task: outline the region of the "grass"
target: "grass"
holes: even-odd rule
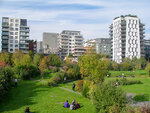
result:
[[[4,100],[0,105],[1,107],[0,112],[3,113],[24,113],[25,108],[29,106],[31,110],[32,113],[71,113],[69,112],[76,113],[92,113],[94,112],[94,108],[90,101],[82,96],[74,93],[63,90],[58,87],[51,88],[45,85],[43,85],[40,81],[34,80],[30,80],[32,81],[21,81],[18,86],[17,88],[12,88],[9,92],[7,96]],[[67,100],[71,103],[73,99],[74,99],[79,102],[79,103],[81,106],[81,108],[76,110],[70,111],[70,109],[69,108],[65,108],[63,107],[63,103]]]
[[[115,77],[119,75],[122,75],[123,72],[125,76],[129,76],[132,75],[142,77],[148,76],[148,72],[145,70],[135,70],[134,72],[132,71],[108,71],[110,72],[112,77]]]

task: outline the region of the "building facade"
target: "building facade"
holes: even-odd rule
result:
[[[146,39],[148,40],[145,39],[144,41],[145,51],[145,57],[148,61],[150,58],[150,40]]]
[[[2,51],[6,51],[12,53],[16,51],[16,50],[20,50],[25,53],[27,53],[29,49],[29,31],[30,31],[28,26],[27,25],[27,19],[19,19],[6,17],[2,17],[2,31],[1,38],[2,46],[1,44]]]
[[[97,38],[95,39],[96,47],[96,52],[99,54],[104,54],[110,56],[111,56],[111,38]]]
[[[43,35],[43,48],[44,54],[52,54],[50,53],[54,54],[58,54],[59,47],[58,46],[58,35],[60,34],[56,33],[48,33],[44,32]]]
[[[110,37],[112,40],[112,59],[118,63],[121,63],[123,59],[123,58],[127,57],[131,59],[134,57],[141,58],[139,57],[144,56],[144,41],[143,43],[144,35],[144,24],[141,23],[139,18],[137,16],[131,15],[128,15],[124,16],[116,17],[113,21],[113,23],[110,27]]]
[[[44,42],[41,41],[37,42],[37,53],[43,53],[43,43]]]
[[[84,53],[83,42],[83,37],[80,32],[81,31],[74,31],[64,30],[59,36],[58,38],[59,52],[60,57],[63,59],[70,54],[72,54],[73,57],[76,58],[80,56]]]

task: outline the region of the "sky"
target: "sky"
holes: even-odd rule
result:
[[[59,33],[63,30],[74,30],[81,31],[82,34],[85,40],[97,38],[109,38],[109,28],[110,24],[112,24],[114,18],[119,16],[122,15],[126,15],[131,14],[136,15],[140,18],[141,22],[145,24],[145,38],[150,40],[150,0],[0,0],[0,18],[5,17],[19,18],[23,18],[28,20],[28,25],[30,28],[30,39],[33,39],[38,41],[42,41],[42,36],[43,32]],[[2,20],[3,19],[0,19],[0,24]]]

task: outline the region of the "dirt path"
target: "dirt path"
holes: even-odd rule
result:
[[[81,93],[73,91],[69,89],[61,87],[58,88],[71,92],[81,95]]]

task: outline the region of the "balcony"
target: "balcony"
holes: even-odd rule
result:
[[[9,28],[2,28],[2,31],[9,31]]]
[[[9,27],[9,23],[7,22],[3,22],[2,25],[4,27]]]
[[[29,34],[20,34],[20,36],[24,36],[29,37]]]
[[[9,32],[2,32],[2,35],[9,35]]]

